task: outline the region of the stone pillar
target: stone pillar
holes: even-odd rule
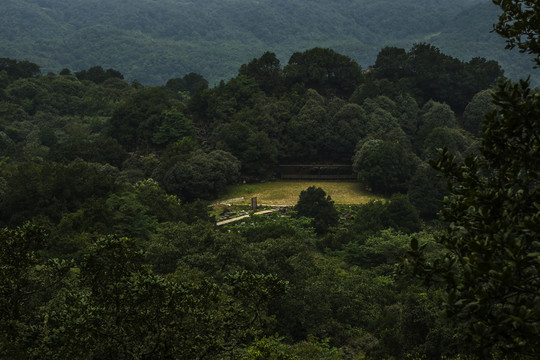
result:
[[[253,211],[257,210],[257,197],[252,197],[251,200],[251,206]]]

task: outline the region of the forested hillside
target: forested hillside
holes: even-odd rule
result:
[[[189,71],[152,86],[128,80],[123,72],[104,63],[79,69],[45,73],[38,64],[18,58],[0,57],[0,359],[72,359],[361,360],[537,360],[540,352],[540,241],[540,92],[525,81],[509,82],[498,62],[477,57],[464,61],[423,43],[409,47],[385,46],[374,56],[372,68],[365,69],[351,57],[324,46],[294,51],[286,62],[269,50],[236,67],[234,76],[211,87],[203,75]],[[336,204],[323,188],[310,186],[298,192],[297,204],[257,216],[246,205],[210,204],[220,196],[227,196],[231,184],[278,182],[283,164],[304,164],[321,168],[335,164],[354,169],[358,186],[375,196],[356,204]],[[540,15],[527,0],[500,3],[503,13],[497,31],[540,62]],[[237,212],[250,214],[231,223],[216,223],[216,216],[234,216]],[[11,9],[32,9],[30,3],[10,2]],[[85,2],[97,10],[117,3]],[[61,2],[43,1],[39,6],[53,10]],[[49,15],[34,20],[54,21]]]
[[[327,47],[351,57],[365,68],[373,64],[380,49],[388,44],[408,48],[415,43],[433,40],[448,53],[467,61],[478,56],[499,60],[510,76],[526,76],[531,64],[523,59],[501,53],[500,42],[489,40],[489,47],[483,38],[496,20],[495,13],[472,6],[489,1],[474,0],[442,1],[437,0],[331,1],[314,0],[296,1],[277,0],[265,1],[233,0],[229,1],[141,0],[127,2],[118,0],[67,1],[57,0],[4,0],[0,17],[0,55],[39,63],[45,73],[68,68],[77,71],[95,66],[111,67],[120,70],[129,81],[136,79],[145,84],[157,85],[190,72],[202,74],[212,85],[236,75],[236,71],[240,65],[268,51],[273,51],[282,62],[286,61],[294,51],[301,51],[316,47]]]
[[[533,63],[530,55],[521,53],[517,50],[511,50],[505,49],[505,41],[492,30],[500,9],[490,1],[486,1],[477,4],[463,11],[446,24],[439,32],[426,41],[440,48],[444,52],[463,59],[468,59],[479,56],[497,60],[503,66],[506,76],[513,79],[525,78],[527,74],[531,74],[535,85],[539,85],[538,71],[531,68]]]
[[[379,52],[373,68],[367,73],[350,57],[322,47],[294,53],[284,66],[271,51],[240,66],[235,77],[212,88],[200,74],[190,73],[154,88],[124,81],[122,72],[98,66],[72,73],[68,70],[42,75],[38,64],[6,58],[0,59],[0,259],[0,356],[7,358],[47,359],[59,358],[98,359],[145,358],[204,359],[314,359],[404,358],[426,354],[433,358],[468,354],[458,323],[441,317],[440,290],[393,276],[396,263],[414,238],[429,246],[429,253],[435,256],[442,250],[433,239],[443,229],[435,218],[447,189],[427,163],[436,158],[436,147],[447,146],[458,159],[478,152],[477,138],[485,111],[494,108],[488,97],[502,72],[497,62],[477,58],[465,63],[423,43],[408,50],[388,46]],[[310,187],[300,193],[296,207],[218,228],[213,216],[230,213],[229,207],[209,209],[208,202],[227,191],[227,185],[245,181],[266,181],[279,179],[278,164],[352,164],[363,187],[388,200],[337,207],[321,188]]]

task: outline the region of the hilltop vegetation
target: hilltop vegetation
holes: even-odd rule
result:
[[[498,60],[512,77],[525,77],[530,71],[530,61],[521,57],[508,55],[495,35],[489,33],[496,18],[495,7],[480,0],[439,1],[435,0],[412,1],[400,0],[370,1],[365,0],[343,1],[288,1],[284,0],[256,1],[239,0],[229,1],[161,1],[139,0],[127,2],[118,0],[101,1],[19,0],[5,0],[0,25],[0,56],[29,60],[40,64],[45,73],[68,68],[77,71],[96,66],[119,69],[129,81],[136,79],[144,84],[158,85],[191,72],[202,74],[213,85],[236,75],[236,71],[240,65],[268,51],[273,51],[282,62],[286,61],[294,51],[303,51],[315,47],[327,47],[350,57],[366,68],[373,64],[380,48],[387,45],[409,48],[413,43],[429,41],[433,34],[440,34],[432,40],[447,53],[467,61],[478,56]]]
[[[191,72],[157,87],[146,87],[137,82],[128,83],[119,70],[97,66],[72,73],[69,69],[43,76],[37,64],[6,58],[0,60],[0,225],[0,258],[3,264],[0,279],[0,349],[2,357],[15,358],[126,358],[135,355],[142,358],[273,358],[312,359],[315,354],[333,359],[403,357],[414,352],[455,355],[461,351],[450,344],[460,344],[459,332],[453,324],[438,324],[437,290],[429,290],[392,278],[392,268],[414,235],[432,244],[436,227],[422,229],[421,217],[430,222],[438,210],[436,201],[446,194],[442,183],[426,165],[438,146],[449,146],[458,157],[475,151],[476,135],[461,128],[461,117],[477,127],[482,122],[478,112],[486,102],[478,93],[486,92],[502,73],[496,62],[479,59],[466,63],[441,53],[437,48],[420,43],[411,50],[384,48],[378,55],[375,67],[366,74],[353,59],[323,47],[294,53],[284,67],[271,51],[239,67],[237,76],[212,88],[202,76]],[[229,183],[277,178],[276,165],[282,163],[332,163],[355,165],[361,185],[389,199],[336,208],[322,188],[298,189],[301,200],[294,210],[217,229],[205,203],[224,193]],[[420,328],[409,321],[418,312],[425,314]],[[439,75],[441,80],[426,87],[425,76]]]
[[[539,242],[539,94],[525,82],[513,83],[503,80],[499,63],[479,58],[464,62],[421,42],[410,49],[383,47],[368,72],[346,55],[321,47],[295,52],[284,66],[271,51],[239,67],[237,76],[212,88],[201,74],[189,73],[153,88],[125,80],[122,72],[105,66],[42,75],[38,64],[7,58],[0,59],[0,353],[2,359],[191,359],[244,360],[469,359],[536,359],[539,352]],[[324,189],[313,186],[302,190],[294,208],[217,227],[204,201],[220,196],[230,184],[278,177],[275,164],[347,164],[357,171],[359,185],[388,199],[338,207]],[[533,17],[534,34],[540,33],[537,11],[520,14],[527,6],[510,7],[506,1],[498,30],[540,60],[538,37],[521,37],[523,22]],[[445,224],[435,219],[440,208]],[[449,178],[439,178],[434,168]]]
[[[274,178],[277,164],[337,163],[353,165],[363,183],[376,192],[389,195],[395,192],[405,193],[417,186],[426,187],[425,163],[436,156],[435,147],[447,146],[458,155],[474,151],[476,135],[461,128],[478,129],[482,121],[482,109],[489,109],[489,100],[476,94],[489,88],[503,74],[497,62],[475,59],[466,63],[441,53],[437,48],[420,43],[409,51],[389,47],[381,50],[372,71],[365,74],[354,60],[328,49],[319,48],[293,53],[287,65],[282,66],[274,54],[269,52],[240,67],[238,76],[211,89],[201,75],[192,73],[169,81],[162,87],[142,87],[139,83],[128,84],[118,70],[95,67],[72,74],[65,68],[60,75],[50,74],[40,77],[38,65],[7,59],[3,60],[2,125],[4,156],[11,160],[5,165],[12,166],[25,158],[38,173],[51,162],[69,166],[78,159],[111,167],[113,177],[132,184],[150,177],[158,181],[163,189],[188,201],[214,198],[239,177],[248,180]],[[5,180],[16,186],[17,171]],[[7,207],[3,214],[15,216]],[[428,194],[418,189],[420,197]]]

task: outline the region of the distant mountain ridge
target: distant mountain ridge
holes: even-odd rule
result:
[[[384,45],[407,47],[416,42],[431,41],[452,55],[464,57],[461,45],[452,46],[452,38],[457,45],[467,34],[467,29],[485,21],[492,13],[478,12],[480,18],[461,24],[463,16],[476,17],[475,9],[488,3],[484,0],[414,0],[276,0],[73,0],[4,0],[0,14],[0,57],[9,57],[37,62],[45,72],[59,72],[63,67],[76,71],[99,65],[105,68],[112,67],[122,72],[128,80],[136,79],[146,84],[163,84],[170,78],[182,76],[190,72],[200,73],[213,84],[235,75],[240,65],[267,51],[274,51],[284,64],[293,52],[316,47],[329,47],[358,61],[364,68],[374,63],[377,54]],[[482,56],[499,60],[496,56],[490,56],[491,40],[479,46]],[[530,64],[516,66],[516,60],[510,58],[507,62],[518,73]],[[469,34],[472,49],[483,34]],[[503,53],[504,41],[500,50],[493,49],[493,55]],[[517,62],[521,64],[524,60],[520,57]]]
[[[536,86],[540,84],[540,77],[538,71],[533,69],[532,57],[527,54],[522,54],[516,49],[511,50],[505,49],[505,40],[493,31],[493,25],[497,20],[501,10],[490,1],[476,4],[463,11],[445,26],[437,36],[432,37],[428,41],[438,47],[444,52],[466,60],[477,56],[494,59],[503,65],[506,76],[514,79],[523,78],[530,74]]]

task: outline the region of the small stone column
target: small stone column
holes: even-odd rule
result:
[[[257,197],[252,197],[251,200],[251,206],[253,211],[257,210]]]

